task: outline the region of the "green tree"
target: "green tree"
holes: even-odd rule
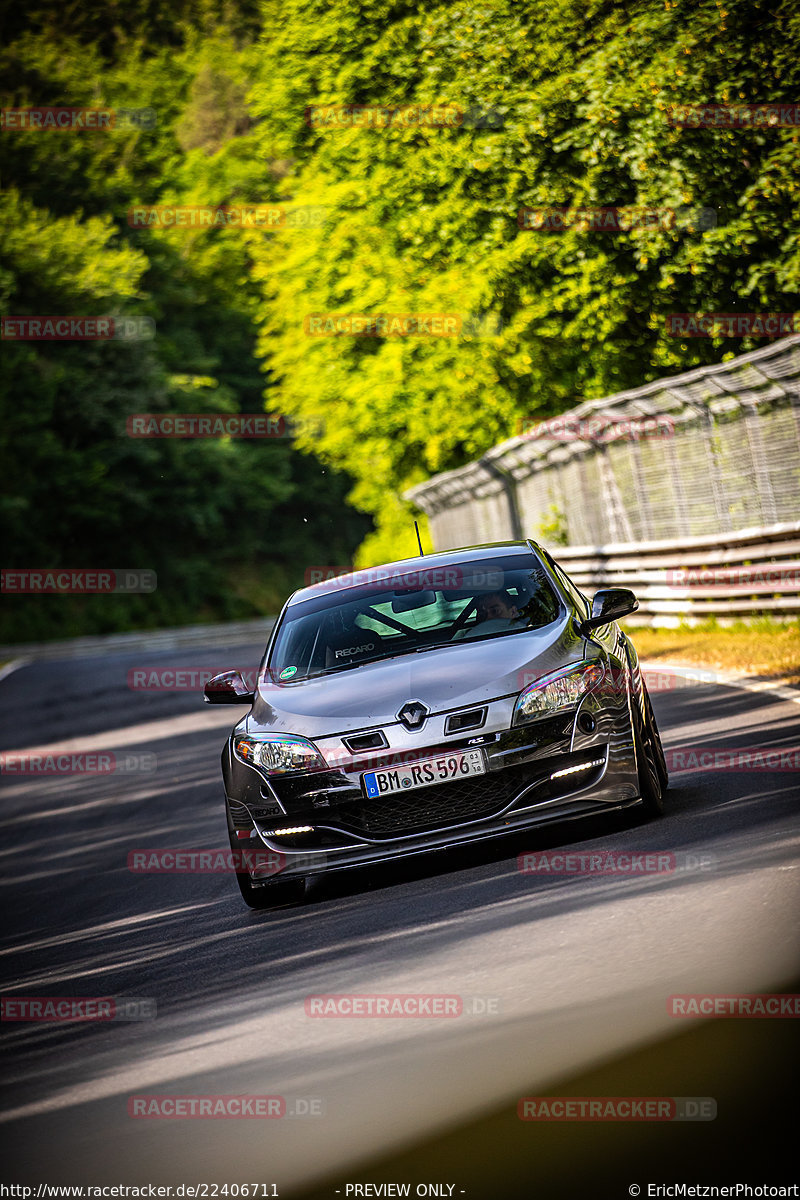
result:
[[[515,432],[519,417],[551,415],[582,401],[756,347],[758,340],[678,339],[665,333],[667,313],[792,310],[798,288],[798,133],[796,129],[683,129],[670,124],[669,108],[682,104],[787,101],[798,91],[800,14],[793,3],[668,0],[662,5],[568,0],[410,6],[329,8],[317,0],[290,0],[262,42],[260,73],[250,99],[264,153],[284,157],[294,165],[286,184],[296,199],[327,207],[328,221],[302,241],[287,235],[254,249],[255,273],[263,292],[260,351],[274,374],[282,408],[324,421],[318,452],[356,477],[353,502],[376,515],[380,530],[361,550],[364,560],[413,547],[409,513],[398,497],[404,488],[439,470],[456,467]],[[419,340],[308,337],[303,320],[310,312],[493,312],[503,324],[497,337]],[[452,128],[318,128],[303,120],[307,105],[442,105],[487,111],[488,120]],[[572,229],[548,235],[518,228],[519,209],[552,205],[676,209],[677,221],[613,234]]]
[[[170,36],[121,34],[109,50],[66,21],[69,36],[28,30],[2,51],[7,106],[42,104],[155,109],[155,128],[99,134],[4,133],[0,298],[3,314],[142,315],[155,323],[155,338],[140,342],[5,342],[0,398],[4,412],[0,460],[7,488],[2,510],[7,533],[5,566],[141,566],[157,569],[160,585],[155,595],[114,598],[3,598],[0,637],[12,640],[273,612],[288,590],[302,583],[306,564],[348,561],[369,523],[345,508],[346,479],[284,441],[141,441],[126,436],[126,418],[138,412],[257,412],[263,409],[264,378],[255,355],[258,290],[250,278],[248,246],[239,229],[136,229],[127,220],[134,204],[234,204],[269,201],[274,191],[275,168],[260,159],[247,137],[250,122],[243,99],[255,51],[235,28],[213,29],[177,23]]]

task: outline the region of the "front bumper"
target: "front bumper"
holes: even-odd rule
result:
[[[431,739],[404,733],[399,726],[383,726],[388,746],[368,757],[337,754],[330,769],[268,777],[234,756],[230,741],[222,755],[232,844],[241,849],[273,851],[262,878],[254,870],[252,883],[328,873],[479,841],[549,823],[616,809],[638,802],[639,791],[627,690],[589,693],[576,711],[547,717],[526,726],[510,727],[514,697],[494,701],[478,734]],[[473,749],[478,744],[485,756],[486,774],[367,799],[360,785],[363,772],[407,764],[449,750]],[[333,739],[316,740],[331,764]],[[311,830],[280,835],[280,828]]]

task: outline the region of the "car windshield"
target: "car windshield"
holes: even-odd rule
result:
[[[274,682],[287,682],[347,669],[364,662],[427,650],[437,646],[516,635],[548,625],[559,617],[560,603],[541,564],[531,553],[403,571],[401,567],[376,568],[341,577],[335,590],[288,606],[266,665]]]

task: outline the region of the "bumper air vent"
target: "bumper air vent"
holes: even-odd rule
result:
[[[445,734],[452,734],[475,730],[481,728],[485,721],[487,713],[486,707],[451,714],[447,717],[445,725]]]
[[[343,744],[352,754],[356,754],[366,751],[380,749],[389,747],[385,736],[381,730],[369,733],[355,735],[342,738]]]

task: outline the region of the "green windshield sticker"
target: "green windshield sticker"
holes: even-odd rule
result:
[[[281,680],[291,678],[297,671],[297,666],[289,666],[280,672],[279,677]]]

